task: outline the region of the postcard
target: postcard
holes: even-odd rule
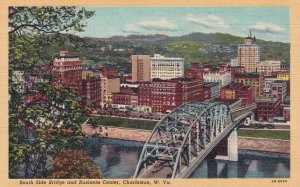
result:
[[[1,186],[192,186],[222,185],[227,186],[300,186],[298,167],[300,150],[297,141],[300,132],[297,127],[299,98],[297,94],[299,75],[298,69],[299,31],[299,1],[293,1],[199,1],[171,1],[151,2],[143,1],[85,1],[27,1],[5,1],[1,6],[1,111]]]

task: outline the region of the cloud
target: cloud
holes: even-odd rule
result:
[[[257,32],[264,33],[279,33],[285,30],[283,29],[285,28],[280,27],[279,25],[273,24],[269,24],[261,22],[258,22],[254,25],[249,27],[249,29],[250,29]]]
[[[214,28],[218,27],[229,28],[230,26],[224,23],[223,17],[222,19],[221,17],[211,14],[206,17],[195,17],[195,16],[191,14],[187,14],[185,19],[195,24],[197,24],[203,26],[207,28]]]
[[[137,34],[141,33],[141,32],[138,27],[137,27],[133,24],[128,24],[125,26],[126,27],[121,30],[126,33]]]
[[[177,26],[174,24],[166,20],[166,18],[163,18],[157,21],[144,21],[139,23],[139,25],[145,29],[150,30],[167,31],[174,31],[178,30]]]

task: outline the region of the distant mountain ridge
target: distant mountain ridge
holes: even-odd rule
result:
[[[218,62],[227,62],[236,57],[238,44],[243,44],[246,37],[242,37],[224,33],[207,33],[196,32],[181,36],[170,36],[157,34],[151,35],[139,35],[119,36],[115,36],[107,38],[101,38],[85,37],[86,40],[100,46],[110,46],[112,50],[128,51],[122,55],[121,53],[105,54],[110,58],[117,58],[116,55],[122,56],[123,60],[124,60],[133,54],[152,54],[159,53],[165,56],[180,57],[184,57],[186,62],[189,63],[195,61]],[[290,43],[277,42],[273,41],[266,41],[256,37],[256,44],[261,47],[261,60],[278,60],[289,64],[290,60]],[[96,59],[101,58],[99,57],[95,58]]]
[[[114,36],[106,38],[90,37],[84,37],[85,39],[89,39],[94,41],[113,42],[125,42],[123,41],[132,42],[143,42],[141,41],[148,42],[162,41],[183,40],[191,40],[204,42],[219,43],[239,43],[243,42],[243,41],[246,36],[244,37],[236,36],[231,34],[223,33],[208,33],[194,32],[189,34],[180,36],[169,36],[160,34],[148,35],[138,35],[118,36]],[[261,42],[269,42],[280,43],[284,43],[284,42],[271,41],[267,41],[259,39],[256,41]]]
[[[169,36],[165,35],[156,34],[154,35],[138,35],[120,36],[114,36],[107,38],[88,37],[83,37],[86,39],[90,39],[94,41],[112,42],[116,42],[133,41],[149,41],[147,42],[153,41],[157,41],[164,40],[169,38]]]

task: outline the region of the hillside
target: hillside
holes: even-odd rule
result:
[[[184,57],[187,64],[193,61],[205,62],[205,61],[218,63],[219,62],[228,62],[232,58],[236,57],[237,49],[237,45],[243,43],[244,38],[228,34],[216,33],[207,34],[198,32],[182,36],[171,37],[164,35],[140,35],[120,36],[116,36],[108,38],[84,38],[88,41],[95,44],[97,48],[84,54],[85,58],[91,60],[96,63],[117,64],[129,60],[130,55],[135,54],[147,54],[152,55],[155,53],[159,53],[166,56],[180,57]],[[256,43],[261,46],[262,52],[261,60],[280,60],[289,63],[290,59],[290,44],[286,43],[267,41],[257,39]]]

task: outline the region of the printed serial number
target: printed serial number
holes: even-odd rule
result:
[[[287,183],[289,181],[285,179],[274,179],[273,178],[272,183]]]

